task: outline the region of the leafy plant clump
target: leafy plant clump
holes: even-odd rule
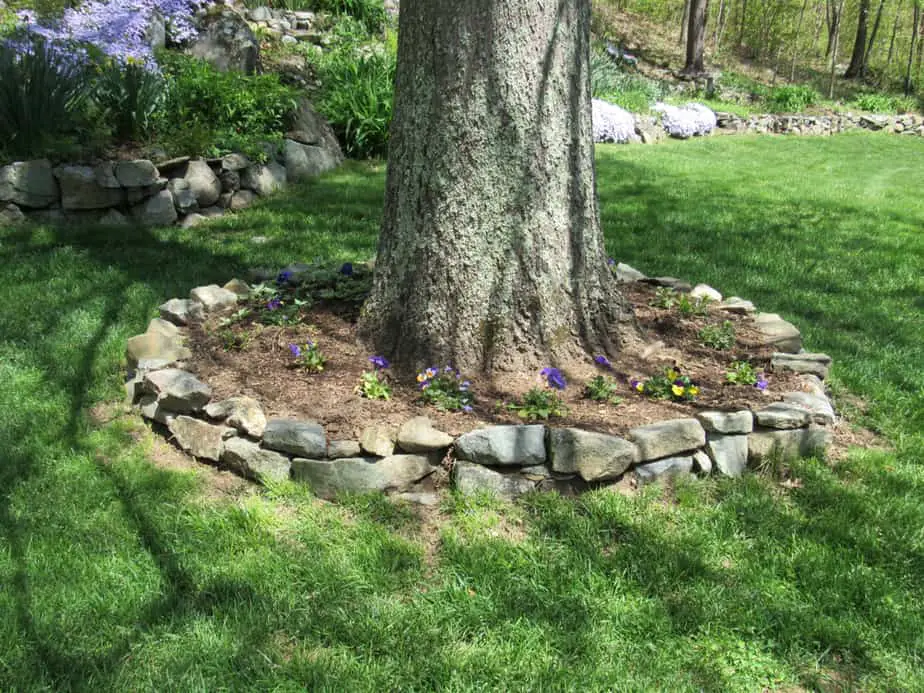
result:
[[[699,393],[699,387],[687,376],[681,373],[678,368],[667,368],[663,374],[653,376],[645,380],[633,379],[630,383],[631,387],[639,393],[655,399],[661,399],[677,401],[694,401]]]
[[[659,287],[656,291],[655,298],[652,303],[653,306],[670,310],[675,309],[681,316],[688,317],[694,315],[702,316],[707,314],[708,310],[709,299],[705,297],[693,298],[688,294],[679,292],[672,288],[668,287]]]
[[[303,347],[293,343],[289,345],[289,349],[294,359],[294,364],[308,373],[314,374],[323,372],[327,359],[321,351],[318,343],[312,340],[308,340]]]
[[[622,398],[617,395],[619,387],[615,379],[611,376],[597,375],[588,382],[585,387],[585,397],[594,401],[615,405],[621,402]]]
[[[763,372],[756,370],[748,361],[736,361],[731,364],[731,368],[726,374],[726,380],[731,383],[738,385],[751,385],[762,391],[767,389],[769,382]]]
[[[417,375],[417,380],[421,399],[424,403],[433,405],[440,411],[456,411],[471,412],[474,398],[470,390],[470,382],[463,377],[459,371],[448,365],[441,369],[434,367],[428,368]]]
[[[530,421],[540,419],[544,420],[554,417],[564,417],[569,411],[557,391],[563,391],[567,385],[566,379],[559,369],[554,367],[545,367],[540,372],[540,377],[545,380],[546,387],[533,387],[521,398],[515,399],[506,405],[507,410],[516,412],[522,418]]]
[[[770,95],[769,104],[772,111],[782,113],[798,113],[803,111],[808,107],[816,104],[820,98],[819,94],[812,88],[804,85],[788,85],[773,89]]]
[[[364,371],[360,377],[360,382],[356,389],[356,392],[367,399],[378,400],[389,400],[391,396],[391,390],[385,370],[389,368],[390,364],[388,360],[381,356],[371,356],[368,360],[373,366],[373,371]]]
[[[725,320],[719,325],[708,325],[699,331],[699,338],[705,346],[718,350],[723,351],[731,349],[735,344],[735,330],[734,325],[730,320]]]

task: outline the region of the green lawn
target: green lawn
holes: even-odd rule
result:
[[[838,401],[890,439],[894,451],[857,451],[833,467],[813,460],[795,466],[802,487],[786,489],[766,477],[681,484],[669,497],[656,488],[632,499],[599,491],[574,501],[538,494],[513,507],[449,498],[438,544],[408,509],[375,496],[346,499],[342,506],[321,505],[293,484],[223,498],[206,492],[208,474],[175,472],[150,465],[151,438],[132,416],[94,427],[86,414],[92,404],[120,399],[124,339],[142,330],[159,303],[198,284],[225,280],[254,266],[317,258],[364,259],[374,253],[384,178],[381,165],[354,165],[206,229],[161,231],[39,228],[0,231],[0,615],[0,690],[333,690],[505,690],[758,691],[763,688],[878,691],[924,690],[924,337],[924,202],[920,195],[924,142],[907,137],[845,136],[834,139],[730,138],[600,150],[597,180],[610,253],[650,274],[675,274],[751,299],[802,326],[809,347],[832,354]],[[866,398],[869,411],[860,413],[855,396]]]

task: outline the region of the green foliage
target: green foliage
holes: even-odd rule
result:
[[[265,159],[265,143],[279,142],[288,126],[297,106],[296,90],[281,84],[276,74],[248,76],[235,71],[220,72],[204,60],[172,52],[164,52],[159,57],[166,80],[166,96],[157,117],[157,131],[170,148],[188,155],[219,155],[233,151],[241,152],[259,160]]]
[[[376,400],[389,400],[391,396],[391,388],[387,380],[385,375],[378,370],[363,372],[360,377],[360,382],[356,389],[356,392],[367,399]]]
[[[20,53],[10,45],[0,40],[0,136],[0,153],[15,158],[29,158],[42,156],[59,141],[74,135],[85,121],[85,109],[91,89],[91,83],[86,69],[43,41],[35,39],[30,50]]]
[[[244,351],[254,338],[255,334],[252,330],[235,330],[229,326],[220,329],[217,334],[223,351]]]
[[[643,380],[632,379],[631,387],[639,393],[655,399],[664,399],[678,401],[694,401],[699,393],[699,389],[688,376],[681,373],[679,368],[667,368],[663,373]]]
[[[807,107],[814,105],[819,101],[820,97],[818,93],[810,87],[805,85],[789,85],[775,88],[770,92],[769,105],[772,111],[780,113],[797,113],[805,111]]]
[[[158,73],[147,70],[138,64],[132,63],[122,66],[110,61],[107,65],[103,66],[94,83],[94,97],[100,109],[103,120],[112,127],[116,138],[123,141],[142,138],[150,134],[153,128],[155,115],[163,103],[165,96],[165,84],[163,78]]]
[[[614,405],[619,403],[623,400],[618,395],[618,385],[615,379],[611,376],[597,375],[588,382],[585,388],[585,397],[594,401],[603,402]]]
[[[722,351],[731,349],[735,344],[735,330],[734,325],[730,320],[725,320],[719,325],[714,324],[706,326],[699,331],[699,337],[704,345],[714,349]]]
[[[620,68],[603,50],[596,48],[591,52],[591,87],[593,96],[617,105],[633,113],[647,113],[654,102],[663,99],[668,91],[663,84],[637,73],[629,73]]]
[[[440,411],[471,411],[474,398],[470,390],[470,382],[463,377],[458,371],[447,365],[442,369],[435,367],[428,368],[417,375],[417,380],[420,391],[420,397],[423,402],[434,406]]]
[[[323,373],[327,359],[321,350],[319,344],[315,341],[309,340],[302,346],[295,344],[290,344],[289,349],[294,358],[294,363],[301,369],[311,374]]]
[[[695,315],[701,316],[707,314],[708,310],[709,299],[705,297],[693,298],[688,294],[679,292],[670,287],[658,287],[656,290],[656,296],[652,303],[653,306],[666,309],[676,309],[681,316],[688,317]]]
[[[533,387],[522,398],[518,398],[506,404],[506,409],[516,412],[520,418],[530,421],[564,417],[568,414],[569,410],[558,393],[554,390],[549,388]]]
[[[351,17],[363,24],[368,32],[372,34],[380,33],[384,28],[386,17],[383,0],[314,0],[315,9]]]
[[[384,157],[387,152],[388,131],[392,115],[394,82],[396,63],[395,54],[390,50],[361,54],[346,49],[326,54],[318,64],[318,76],[323,87],[317,103],[318,110],[327,117],[347,155],[354,158]]]
[[[916,111],[918,106],[915,98],[877,92],[869,92],[858,95],[850,105],[858,110],[875,113],[890,114],[898,114]]]

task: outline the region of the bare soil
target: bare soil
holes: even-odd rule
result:
[[[544,384],[538,372],[504,373],[488,378],[469,374],[475,399],[473,413],[441,412],[420,402],[416,383],[393,382],[390,401],[371,401],[355,392],[362,372],[370,369],[369,355],[356,340],[355,309],[317,306],[296,326],[269,326],[247,321],[226,327],[215,321],[191,329],[189,345],[194,355],[187,367],[212,387],[214,400],[245,394],[260,401],[268,417],[284,417],[314,420],[324,425],[331,440],[358,439],[362,430],[374,422],[397,426],[414,416],[428,415],[437,428],[455,436],[487,424],[522,423],[523,419],[503,406],[535,386]],[[706,315],[683,317],[674,309],[654,308],[655,288],[637,283],[623,289],[634,309],[643,340],[612,360],[612,371],[596,365],[590,353],[584,363],[558,364],[569,383],[561,395],[570,413],[548,423],[620,435],[634,427],[667,419],[689,417],[701,410],[732,410],[759,408],[800,387],[797,375],[768,372],[771,350],[762,346],[749,318],[709,307]],[[667,366],[677,367],[701,388],[695,402],[657,401],[633,391],[629,381],[661,374]],[[768,373],[770,386],[763,393],[753,387],[729,383],[725,375],[734,360],[747,360],[757,369]],[[309,375],[295,365],[289,344],[303,345],[309,339],[317,342],[328,363],[322,373]],[[597,374],[614,376],[622,399],[618,405],[597,403],[584,397],[584,383]],[[736,344],[732,350],[720,351],[704,346],[697,333],[705,326],[727,320],[735,325]],[[228,349],[228,329],[243,346]]]

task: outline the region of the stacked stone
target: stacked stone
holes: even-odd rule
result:
[[[498,425],[472,431],[455,438],[434,428],[428,417],[414,417],[398,428],[378,423],[364,428],[358,441],[328,440],[324,427],[316,422],[266,417],[258,402],[243,395],[212,403],[211,388],[181,367],[191,355],[183,342],[183,327],[232,310],[251,290],[240,280],[194,288],[187,299],[173,298],[160,306],[161,317],[151,321],[145,333],[129,339],[126,356],[132,376],[126,386],[128,397],[145,418],[164,425],[181,448],[197,458],[222,463],[250,479],[279,481],[291,478],[309,484],[317,495],[330,499],[339,492],[396,491],[417,502],[436,502],[421,484],[451,458],[455,486],[465,494],[487,492],[510,500],[532,490],[555,490],[567,496],[632,476],[640,486],[669,477],[718,474],[737,478],[749,467],[775,456],[786,458],[808,456],[825,450],[836,415],[823,386],[832,360],[827,355],[804,352],[798,329],[775,314],[758,313],[750,302],[736,297],[726,298],[705,283],[694,286],[673,277],[650,278],[620,262],[614,272],[622,282],[643,281],[686,291],[695,297],[709,297],[722,310],[751,316],[765,343],[779,349],[770,359],[773,371],[799,373],[801,388],[757,410],[698,412],[696,417],[664,421],[634,428],[622,437],[573,428],[556,428],[543,425]],[[304,268],[296,264],[286,269],[294,274]]]
[[[881,130],[896,134],[924,136],[924,120],[916,114],[906,114],[895,116],[876,114],[856,114],[852,113],[824,115],[780,114],[766,114],[744,117],[724,112],[717,112],[717,131],[728,134],[745,133],[825,136],[858,129]]]

